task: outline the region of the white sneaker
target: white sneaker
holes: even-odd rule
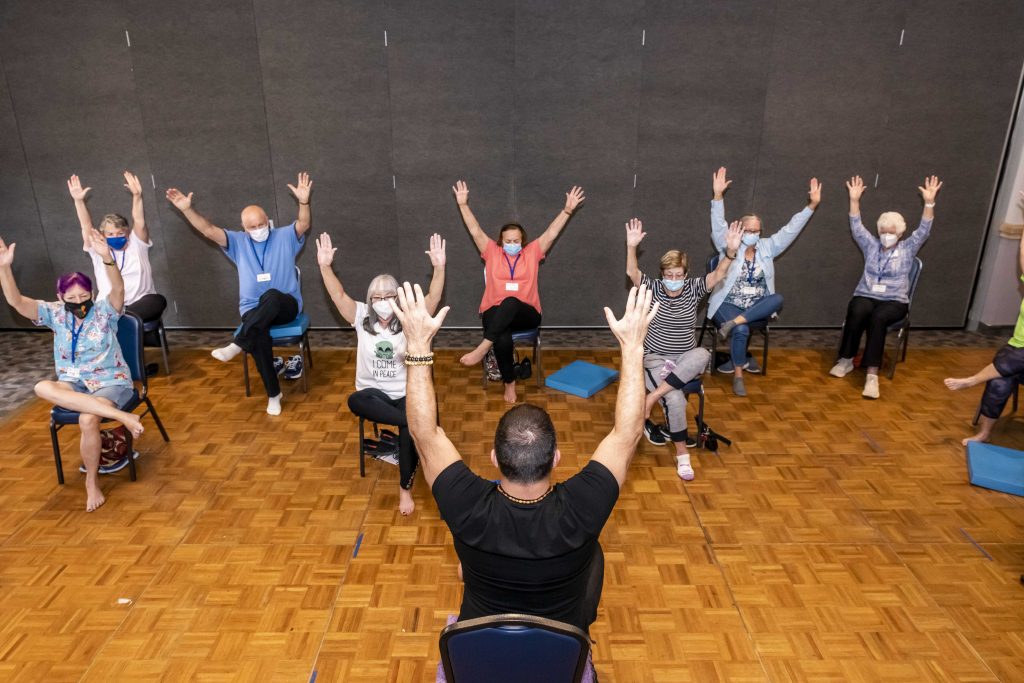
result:
[[[840,358],[829,372],[830,375],[839,378],[845,377],[848,374],[854,369],[854,363],[852,358],[849,359],[845,358]]]
[[[879,390],[878,376],[873,374],[867,375],[862,395],[865,398],[874,399],[878,399],[880,395]]]

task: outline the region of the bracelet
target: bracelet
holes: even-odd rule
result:
[[[934,208],[936,204],[934,202],[930,203],[925,203],[924,206],[926,208]]]
[[[737,255],[738,254],[730,255],[727,252],[723,255],[725,255],[725,257],[731,260],[735,260],[735,259]]]
[[[432,366],[434,363],[433,357],[431,357],[427,360],[410,360],[407,356],[403,363],[407,366]]]
[[[571,217],[572,213],[569,211],[563,208],[562,213],[565,213],[566,215]]]
[[[103,264],[107,266],[115,266],[117,265],[115,261],[109,262],[105,262],[104,260]]]
[[[303,205],[307,206],[311,203],[307,202],[303,203],[304,202],[298,202],[299,205]]]

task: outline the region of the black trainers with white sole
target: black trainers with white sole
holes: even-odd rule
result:
[[[293,380],[302,377],[303,367],[302,357],[299,355],[292,355],[285,363],[283,376],[287,379]]]
[[[647,419],[644,424],[644,434],[648,441],[654,445],[665,445],[666,439],[658,425]]]

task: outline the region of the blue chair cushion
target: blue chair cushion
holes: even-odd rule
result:
[[[69,410],[60,406],[56,406],[51,409],[51,419],[57,424],[65,425],[78,423],[80,414],[79,412]],[[132,412],[142,401],[137,389],[133,389],[133,393],[131,399],[123,406],[120,409],[126,412]]]
[[[702,378],[698,376],[698,377],[686,383],[683,387],[682,391],[686,394],[699,393],[702,388]]]
[[[968,443],[967,460],[969,479],[973,485],[1000,491],[1018,496],[1024,496],[1024,452],[991,444],[972,441]]]
[[[147,321],[143,321],[143,330],[147,332],[157,331],[162,323],[162,317],[155,320]]]
[[[281,340],[302,337],[308,330],[311,322],[305,313],[300,313],[293,321],[288,323],[271,327],[269,331],[270,335],[273,340]],[[236,336],[241,328],[241,324],[235,330]]]
[[[530,343],[530,344],[534,343],[540,332],[540,328],[535,328],[533,329],[513,332],[512,336],[513,342]]]
[[[545,379],[546,386],[584,398],[588,398],[610,384],[620,376],[618,371],[593,364],[585,361],[577,360],[562,368]]]

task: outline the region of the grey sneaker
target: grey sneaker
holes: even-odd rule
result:
[[[745,366],[743,368],[745,371],[756,374],[760,374],[762,372],[762,368],[757,361],[753,356],[748,356]]]
[[[717,371],[724,374],[732,374],[734,371],[734,363],[730,360],[725,363],[717,367]],[[742,370],[749,370],[751,363],[749,362],[753,359],[749,359],[741,367]],[[760,368],[759,365],[756,372],[760,372]]]
[[[736,396],[744,397],[748,395],[745,389],[744,381],[742,377],[734,377],[733,382],[733,391]]]
[[[732,330],[736,325],[735,321],[729,320],[724,323],[719,327],[718,332],[719,337],[723,340],[727,339]]]

